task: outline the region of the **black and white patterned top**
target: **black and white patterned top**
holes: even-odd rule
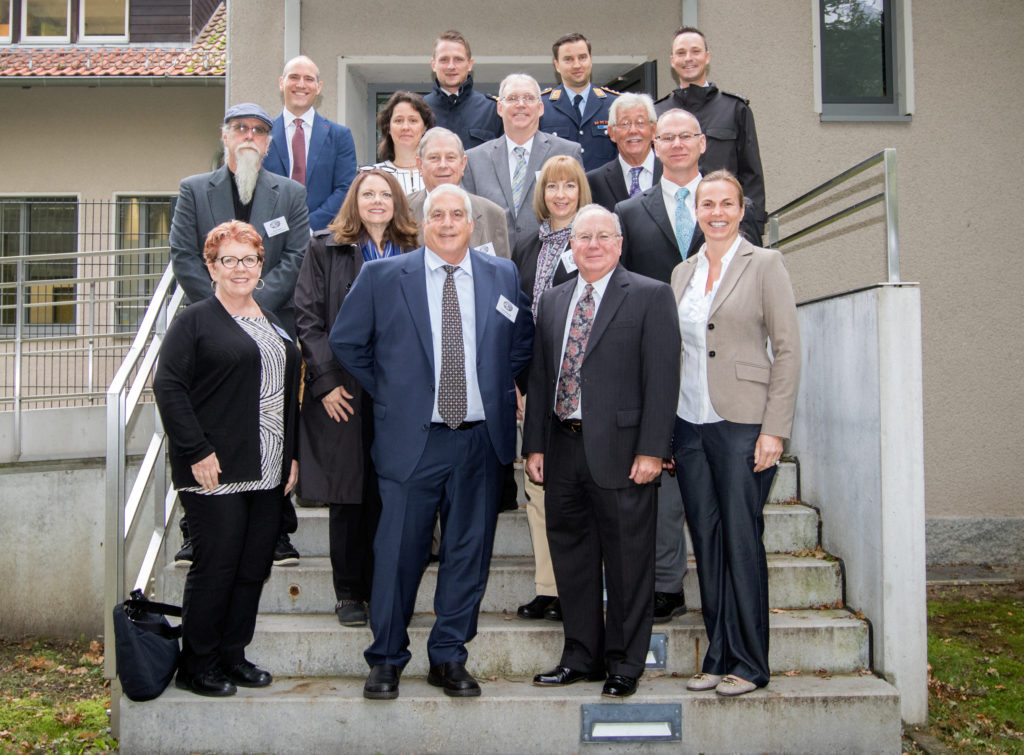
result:
[[[285,347],[280,336],[265,317],[232,316],[234,320],[256,343],[260,351],[261,365],[259,420],[261,479],[221,484],[210,491],[198,486],[182,488],[189,492],[206,495],[230,494],[247,491],[272,489],[282,483],[281,476],[283,461],[284,411]]]

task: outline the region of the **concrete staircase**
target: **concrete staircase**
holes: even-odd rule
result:
[[[411,633],[413,658],[403,677],[398,701],[367,701],[361,696],[366,667],[361,654],[370,641],[369,628],[340,628],[333,614],[334,599],[327,553],[327,509],[299,509],[299,532],[292,538],[303,557],[298,567],[275,568],[264,590],[256,634],[247,656],[275,674],[275,683],[264,690],[240,690],[236,697],[211,701],[170,687],[156,702],[121,701],[121,750],[125,752],[414,753],[795,752],[901,752],[899,700],[897,690],[869,672],[869,626],[843,606],[841,564],[819,556],[817,512],[807,506],[775,503],[766,508],[765,545],[769,549],[772,683],[766,688],[734,700],[684,690],[685,680],[695,671],[705,643],[695,568],[685,578],[688,615],[654,627],[647,669],[636,695],[623,703],[602,699],[599,684],[581,683],[565,689],[540,689],[530,683],[533,674],[556,664],[562,645],[561,624],[519,620],[514,608],[533,596],[531,545],[524,511],[501,514],[478,637],[469,645],[469,668],[483,684],[483,696],[475,699],[451,699],[425,682],[427,667],[425,644],[433,619],[431,608],[437,567],[430,567],[423,578]],[[180,602],[185,570],[166,567],[156,593],[169,602]],[[784,464],[772,493],[773,502],[796,498],[796,469]],[[642,741],[613,739],[616,734],[637,738]]]

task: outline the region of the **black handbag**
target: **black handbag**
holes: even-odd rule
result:
[[[177,669],[180,651],[181,626],[171,626],[165,616],[181,617],[181,607],[149,601],[140,590],[135,589],[129,599],[113,608],[113,617],[117,671],[124,694],[133,701],[147,701],[158,697],[169,684]]]

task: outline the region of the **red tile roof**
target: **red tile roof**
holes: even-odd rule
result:
[[[163,77],[224,76],[226,68],[226,5],[222,2],[191,47],[78,46],[63,48],[18,46],[0,49],[0,77]]]

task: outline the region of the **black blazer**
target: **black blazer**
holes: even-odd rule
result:
[[[259,435],[260,351],[253,339],[238,326],[216,297],[209,297],[188,307],[175,317],[165,336],[153,385],[158,408],[169,440],[172,479],[176,489],[198,485],[190,466],[216,451],[221,468],[219,483],[253,481],[261,478]],[[296,439],[300,353],[293,339],[282,334],[286,349],[284,420],[284,450],[282,481],[287,480],[292,460],[296,458]],[[264,309],[263,313],[278,329],[282,323],[274,314]]]
[[[522,258],[517,264],[520,274],[523,290],[532,303],[534,288],[536,277],[538,259],[542,243],[538,234],[533,246],[524,249]],[[560,260],[555,269],[552,281],[552,287],[571,279],[575,280],[577,276],[577,271],[568,272]],[[572,248],[567,245],[567,249]]]
[[[593,202],[613,211],[616,204],[629,198],[628,189],[624,179],[617,155],[613,160],[586,174],[592,197]],[[660,160],[655,157],[653,174],[655,185],[661,178],[663,170]]]
[[[595,482],[603,488],[626,488],[635,484],[628,477],[636,454],[668,458],[680,383],[680,337],[674,296],[668,286],[631,273],[620,265],[613,271],[593,324],[582,366],[582,421],[586,430],[583,436],[585,457]],[[561,360],[562,340],[577,281],[570,281],[544,292],[535,336],[522,448],[524,453],[546,453],[551,432],[556,387]]]
[[[614,209],[620,220],[623,238],[621,265],[632,271],[668,283],[674,268],[685,259],[680,254],[667,212],[660,182],[656,182],[650,189],[617,204]],[[740,225],[740,232],[757,247],[761,245],[753,210],[748,206]],[[686,258],[696,254],[704,242],[704,234],[696,224]]]

